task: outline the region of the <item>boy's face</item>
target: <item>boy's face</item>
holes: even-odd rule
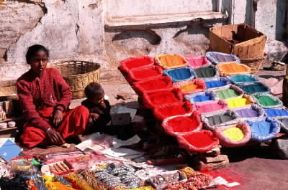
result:
[[[104,95],[98,95],[92,98],[90,98],[90,101],[95,104],[100,105],[106,104],[104,102]]]

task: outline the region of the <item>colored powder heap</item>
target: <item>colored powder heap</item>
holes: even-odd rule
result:
[[[216,96],[220,99],[226,99],[238,96],[241,94],[237,93],[234,89],[228,88],[230,89],[221,90],[216,92]]]
[[[279,104],[279,103],[275,98],[274,100],[271,96],[265,95],[258,95],[254,96],[256,97],[260,105],[261,104],[263,106],[275,106]]]
[[[228,137],[230,140],[235,141],[239,141],[243,139],[244,138],[244,134],[242,130],[237,127],[234,126],[234,127],[229,128],[223,131],[224,136]]]
[[[179,102],[179,100],[173,92],[160,92],[158,93],[154,93],[150,95],[149,96],[150,101],[154,104],[157,105],[171,104],[172,103]]]
[[[190,132],[194,130],[198,127],[199,123],[195,118],[185,117],[176,117],[168,122],[168,126],[169,124],[173,129],[174,132]]]
[[[228,84],[228,82],[224,80],[213,80],[211,81],[206,81],[205,84],[206,82],[206,87],[209,88],[215,88],[224,86]]]
[[[190,79],[193,75],[191,72],[192,71],[188,68],[177,68],[179,69],[174,69],[167,71],[167,74],[171,77],[173,81],[178,81]]]
[[[251,94],[257,93],[266,92],[268,91],[267,87],[260,83],[256,83],[254,84],[242,86],[241,87],[246,93]]]
[[[202,87],[196,84],[191,82],[191,83],[182,84],[180,87],[180,88],[183,94],[184,93],[190,93],[201,90],[204,88],[200,88]]]
[[[183,66],[186,64],[185,60],[181,57],[177,55],[162,55],[164,56],[160,56],[159,59],[161,63],[161,65],[165,68],[173,68]]]
[[[203,102],[213,100],[213,99],[212,95],[206,94],[202,94],[204,95],[196,95],[193,99],[194,102]]]
[[[195,72],[198,78],[207,78],[214,77],[216,74],[216,69],[213,67],[203,67],[201,68],[195,69]]]
[[[250,104],[252,102],[248,102],[250,101],[246,98],[242,97],[236,97],[232,98],[226,99],[226,103],[228,104],[228,107],[232,109],[235,108],[243,107]]]
[[[259,115],[257,111],[253,109],[249,108],[243,108],[245,109],[240,109],[236,111],[241,117],[247,117],[245,118],[254,117],[258,117]]]
[[[231,77],[231,80],[236,83],[252,82],[256,82],[257,80],[251,75],[235,75]]]
[[[139,80],[146,79],[152,77],[160,76],[161,74],[158,69],[155,68],[157,67],[148,67],[150,68],[145,68],[138,70],[138,69],[133,71],[134,77],[138,79]]]
[[[231,121],[235,118],[234,117],[227,113],[223,113],[225,114],[214,115],[210,117],[208,117],[208,121],[210,125],[215,126],[213,125],[218,125],[226,122]]]
[[[206,147],[208,145],[212,144],[214,141],[212,137],[211,136],[204,133],[198,132],[196,132],[190,135],[185,136],[185,138],[189,143],[190,144],[200,148],[201,147]]]
[[[259,135],[264,136],[268,135],[272,132],[273,128],[272,123],[270,122],[264,121],[260,121],[258,122],[254,122],[251,127],[252,133],[259,134]]]

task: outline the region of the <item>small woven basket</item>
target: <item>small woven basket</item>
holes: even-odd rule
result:
[[[84,96],[84,90],[87,85],[92,82],[98,82],[100,77],[100,65],[97,63],[85,61],[75,61],[71,60],[73,61],[67,61],[56,63],[52,66],[60,70],[61,73],[68,84],[70,85],[73,99],[77,99],[85,97]]]
[[[258,72],[261,69],[265,59],[264,57],[260,58],[256,58],[246,59],[241,59],[241,63],[246,65],[251,68],[251,72],[254,73]]]

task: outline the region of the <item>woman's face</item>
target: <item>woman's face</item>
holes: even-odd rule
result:
[[[36,53],[32,58],[31,57],[30,63],[29,63],[33,72],[40,75],[43,72],[47,65],[48,61],[48,56],[46,52],[42,50],[41,50],[37,52]]]

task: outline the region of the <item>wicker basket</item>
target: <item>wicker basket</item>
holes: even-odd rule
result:
[[[60,70],[61,73],[68,84],[70,85],[72,93],[73,99],[83,98],[84,96],[84,88],[91,82],[98,82],[100,77],[100,66],[98,63],[83,61],[66,61],[58,63],[57,63],[52,66],[55,67]]]
[[[0,97],[6,96],[10,96],[15,94],[17,93],[16,86],[16,80],[11,80],[7,81],[1,81],[0,84]]]
[[[262,58],[258,58],[246,59],[241,59],[241,63],[246,65],[251,68],[251,72],[254,73],[258,72],[261,69],[265,59],[263,56]]]

